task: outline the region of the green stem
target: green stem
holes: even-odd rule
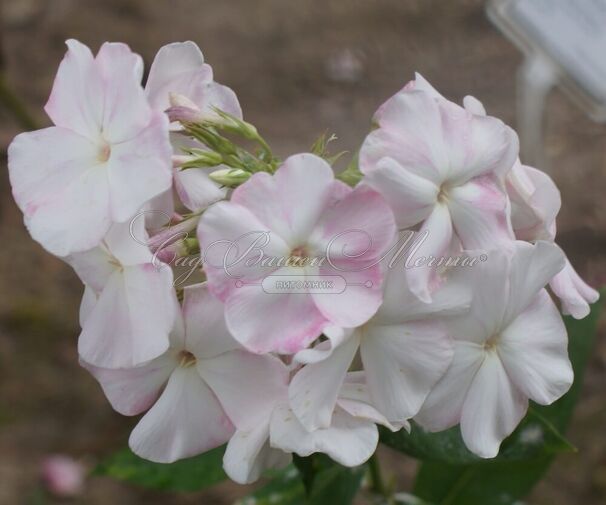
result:
[[[27,110],[24,104],[8,86],[5,80],[4,76],[0,76],[0,101],[9,111],[24,129],[29,130],[35,130],[39,128],[36,122]]]
[[[382,475],[380,467],[379,460],[376,453],[371,456],[368,462],[369,471],[370,475],[371,487],[371,491],[384,497],[389,500],[390,495],[389,491],[386,485]]]

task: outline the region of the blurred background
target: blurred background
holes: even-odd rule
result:
[[[515,127],[516,73],[523,56],[486,18],[484,2],[477,0],[236,0],[214,1],[188,0],[5,0],[0,3],[1,69],[5,83],[21,98],[39,126],[50,124],[42,109],[65,49],[64,40],[73,36],[96,50],[104,40],[126,42],[150,64],[159,46],[174,41],[193,40],[199,44],[218,81],[232,87],[238,95],[247,120],[255,124],[281,156],[307,150],[321,131],[335,132],[339,138],[332,151],[356,150],[367,132],[372,112],[419,71],[448,98],[458,102],[468,93],[481,99],[489,112]],[[93,379],[77,365],[78,308],[82,287],[68,266],[46,253],[29,238],[10,193],[7,170],[1,171],[0,184],[0,505],[41,504],[38,492],[42,460],[51,453],[65,453],[92,469],[101,458],[124,446],[134,421],[113,412]],[[563,207],[558,219],[558,240],[581,274],[594,286],[606,285],[606,126],[593,123],[557,90],[549,96],[546,109],[545,150],[552,175],[562,191]],[[576,503],[591,505],[606,504],[606,342],[603,325],[569,436],[580,452],[560,457],[527,501],[532,504],[553,505]],[[82,494],[69,503],[90,504],[230,504],[249,489],[226,483],[204,493],[176,495],[146,491],[105,478],[88,479]],[[400,489],[410,489],[415,467],[414,461],[382,449],[385,468],[396,476]],[[0,150],[6,167],[6,146],[24,128],[0,105]]]

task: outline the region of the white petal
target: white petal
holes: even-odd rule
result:
[[[327,162],[317,156],[308,153],[304,153],[288,157],[273,176],[263,173],[258,173],[233,192],[232,201],[249,209],[265,226],[285,240],[291,248],[304,245],[309,235],[332,199],[334,191],[334,174]]]
[[[110,143],[114,148],[138,135],[150,122],[152,113],[141,84],[143,65],[142,58],[137,54],[133,53],[127,45],[122,43],[110,43],[106,42],[101,47],[96,57],[96,64],[100,71],[103,82],[103,123],[100,132],[104,140]]]
[[[175,188],[182,203],[189,209],[193,211],[197,211],[205,208],[225,198],[226,193],[226,189],[220,187],[208,177],[208,174],[221,167],[212,167],[208,168],[189,168],[184,170],[176,169],[174,174]]]
[[[213,205],[204,212],[200,220],[197,233],[200,242],[201,256],[205,265],[205,270],[211,291],[222,300],[226,299],[230,293],[237,291],[236,282],[239,278],[242,282],[259,280],[271,273],[271,269],[257,263],[251,264],[250,261],[256,260],[260,257],[288,257],[290,250],[288,246],[280,236],[274,232],[248,209],[240,205],[236,205],[231,202],[219,202]],[[264,199],[269,197],[259,196]]]
[[[437,204],[430,215],[423,224],[417,236],[417,240],[425,238],[421,244],[414,253],[411,259],[413,265],[416,260],[426,259],[430,256],[438,258],[444,255],[449,248],[452,240],[452,225],[451,218],[447,205]],[[431,285],[434,281],[436,274],[436,268],[428,266],[425,262],[418,266],[412,266],[407,271],[407,277],[410,290],[422,301],[426,303],[431,303]]]
[[[358,372],[350,372],[346,378],[340,391],[337,401],[337,405],[346,412],[354,417],[369,420],[377,424],[381,424],[392,431],[397,431],[404,425],[409,432],[410,424],[406,421],[390,423],[384,415],[376,409],[371,400],[365,382],[359,382],[351,379],[352,375],[355,376]]]
[[[247,431],[238,430],[229,441],[223,459],[223,467],[230,478],[240,484],[248,484],[256,481],[266,469],[282,469],[291,462],[291,455],[278,449],[274,449],[269,446],[269,423],[262,423]]]
[[[233,90],[226,86],[215,82],[209,82],[206,86],[198,88],[197,92],[192,98],[196,104],[207,117],[212,118],[217,116],[214,108],[218,109],[238,118],[242,119],[242,111],[237,97]]]
[[[563,313],[572,315],[576,319],[581,319],[585,317],[589,314],[590,310],[589,304],[595,303],[599,298],[599,293],[582,280],[567,258],[564,269],[554,276],[550,282],[550,286],[555,295],[560,299]]]
[[[435,183],[408,170],[393,159],[386,157],[377,162],[376,169],[366,174],[364,181],[383,195],[393,210],[397,223],[400,229],[414,226],[428,217],[437,201],[437,197],[439,190]]]
[[[271,446],[289,452],[293,452],[303,457],[308,456],[316,452],[323,452],[342,465],[351,467],[363,464],[374,453],[378,440],[378,431],[376,425],[370,421],[355,418],[339,408],[334,412],[332,425],[328,428],[317,430],[311,433],[307,432],[297,419],[292,410],[285,405],[281,405],[273,412],[270,427],[270,440]]]
[[[187,286],[184,290],[184,295],[182,307],[185,328],[186,340],[185,347],[198,358],[211,358],[225,352],[240,348],[239,344],[234,340],[226,326],[224,314],[224,305],[209,293],[207,283],[203,283]]]
[[[145,227],[145,220],[143,215],[140,215],[127,223],[113,223],[104,239],[102,245],[106,248],[108,253],[112,255],[112,260],[123,266],[132,266],[153,262],[153,256],[148,247],[148,237]]]
[[[475,178],[463,185],[453,188],[449,192],[448,208],[451,214],[455,231],[465,249],[494,248],[501,243],[511,242],[514,238],[513,232],[509,218],[509,203],[506,195],[495,176],[484,176]]]
[[[117,267],[111,263],[111,256],[105,247],[96,247],[91,250],[79,253],[75,253],[67,257],[66,260],[72,267],[82,282],[93,290],[97,294],[101,292],[108,281],[110,276],[115,272]]]
[[[400,422],[410,418],[417,414],[430,391],[446,371],[453,357],[453,345],[447,334],[445,326],[438,320],[428,322],[413,322],[401,325],[385,326],[368,325],[361,342],[360,350],[371,398],[378,409],[389,421]]]
[[[147,201],[171,188],[172,184],[172,149],[168,135],[168,121],[165,115],[160,113],[154,113],[151,120],[146,127],[127,140],[111,146],[111,154],[106,168],[109,179],[110,195],[110,208],[113,220],[117,222],[123,222],[133,217],[144,205]]]
[[[108,369],[96,367],[81,360],[81,365],[89,371],[99,383],[114,410],[124,415],[137,415],[151,407],[156,401],[174,369],[178,366],[175,352],[168,352],[144,365],[132,368],[118,369]]]
[[[361,172],[368,174],[375,169],[379,161],[386,156],[391,157],[408,170],[439,185],[444,181],[445,169],[449,164],[442,134],[442,123],[439,104],[431,94],[423,91],[404,91],[399,92],[382,105],[375,114],[374,119],[381,127],[367,136],[361,148],[359,157]]]
[[[466,446],[473,452],[483,458],[491,458],[497,456],[502,440],[512,433],[527,411],[528,405],[528,400],[523,394],[519,392],[508,376],[496,352],[487,353],[481,366],[476,373],[464,403],[461,418],[461,433]]]
[[[463,315],[450,318],[448,322],[448,328],[450,333],[455,339],[472,341],[483,345],[486,340],[498,334],[502,327],[504,316],[509,300],[508,278],[511,270],[512,252],[508,249],[495,249],[486,252],[486,261],[477,263],[472,267],[459,268],[453,269],[452,276],[459,282],[469,282],[473,296],[469,312]]]
[[[248,430],[268,419],[268,414],[277,402],[287,395],[288,369],[278,358],[270,355],[257,355],[241,350],[234,350],[209,359],[199,359],[197,365],[198,372],[215,394],[233,423],[240,430]]]
[[[9,147],[8,154],[9,175],[15,200],[24,214],[26,224],[33,237],[52,253],[61,256],[90,249],[97,245],[110,226],[107,173],[97,160],[97,147],[89,139],[65,129],[52,127],[34,132],[23,133],[16,137]]]
[[[508,374],[519,390],[532,400],[543,405],[550,404],[567,392],[573,381],[573,371],[567,353],[568,340],[565,326],[557,309],[547,293],[543,288],[528,307],[509,326],[502,331],[498,347],[499,355]]]
[[[150,264],[124,268],[123,272],[117,271],[111,275],[94,308],[85,322],[78,343],[79,353],[85,361],[96,366],[107,368],[118,368],[134,366],[155,358],[165,352],[169,344],[168,336],[173,326],[175,318],[174,291],[172,285],[172,275],[169,269],[163,268],[158,270]]]
[[[464,341],[454,341],[454,355],[450,366],[443,377],[431,391],[415,420],[427,429],[433,432],[442,431],[459,423],[464,402],[469,388],[482,363],[484,356],[483,348],[475,343]]]
[[[72,130],[86,136],[90,139],[96,140],[99,134],[102,122],[103,106],[104,97],[102,80],[90,49],[76,40],[71,39],[66,41],[68,49],[59,67],[48,102],[44,109],[55,125]]]
[[[349,328],[342,328],[335,326],[329,326],[323,329],[323,333],[328,339],[319,343],[312,348],[304,349],[294,355],[294,361],[303,364],[310,364],[319,362],[330,357],[335,349],[345,342],[349,341],[355,329]]]
[[[436,317],[458,315],[468,312],[472,298],[471,283],[469,277],[463,268],[454,268],[448,273],[446,281],[436,290],[432,292],[432,302],[428,303],[422,301],[409,289],[405,259],[393,258],[396,260],[391,266],[387,265],[384,286],[384,292],[383,303],[377,313],[373,318],[374,324],[390,324]],[[390,262],[393,256],[389,256]]]
[[[97,301],[97,296],[92,288],[86,285],[85,286],[83,296],[80,304],[79,315],[79,322],[82,327],[85,321],[93,309]]]
[[[303,426],[309,431],[330,426],[338,395],[348,370],[352,362],[359,345],[359,334],[355,333],[350,338],[335,349],[327,359],[313,364],[309,364],[300,369],[293,378],[289,387],[289,400],[291,408]]]
[[[252,352],[260,354],[271,352],[286,354],[295,354],[310,345],[322,332],[329,322],[317,309],[312,296],[305,293],[291,293],[269,294],[263,291],[260,285],[244,285],[236,290],[226,303],[226,320],[228,328],[236,340]],[[287,272],[289,269],[277,270],[276,275],[283,271]]]
[[[151,66],[145,89],[150,103],[155,110],[163,112],[169,107],[169,92],[178,93],[190,97],[196,86],[212,81],[212,71],[208,65],[204,65],[204,57],[197,45],[192,40],[181,43],[173,43],[163,46],[157,53]]]
[[[527,308],[537,294],[565,266],[565,256],[561,249],[554,243],[539,241],[534,245],[520,241],[516,241],[514,254],[511,261],[510,285],[509,290],[509,301],[504,318],[505,323],[511,321]]]
[[[186,368],[179,367],[172,374],[164,391],[156,403],[141,420],[130,435],[129,445],[133,452],[144,459],[160,463],[169,463],[205,452],[226,442],[234,432],[233,427],[214,395],[202,380],[194,367]]]
[[[470,95],[464,96],[463,102],[464,108],[468,111],[474,114],[481,116],[486,116],[486,110],[484,106],[481,101]]]

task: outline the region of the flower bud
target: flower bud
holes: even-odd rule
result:
[[[201,111],[187,107],[179,106],[174,106],[166,110],[168,117],[171,122],[194,123],[198,123],[203,121],[204,117]]]
[[[199,111],[200,109],[194,102],[184,95],[170,91],[169,96],[169,102],[172,107],[184,107]]]
[[[231,187],[235,187],[245,182],[250,178],[251,174],[241,169],[220,169],[209,174],[209,178],[215,182],[224,186]]]
[[[183,166],[191,162],[196,159],[195,156],[189,155],[173,155],[172,158],[172,162],[173,168],[178,168]]]
[[[168,226],[164,229],[150,238],[148,242],[148,245],[152,252],[156,252],[161,249],[164,249],[182,239],[188,238],[190,233],[194,231],[198,224],[200,218],[199,214],[173,225]]]

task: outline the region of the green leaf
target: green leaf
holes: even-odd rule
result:
[[[352,503],[359,489],[366,470],[365,466],[350,468],[344,467],[334,463],[332,467],[321,471],[315,478],[309,501],[310,504],[347,505]]]
[[[410,435],[404,430],[394,433],[386,429],[381,428],[381,441],[389,446],[421,460],[455,464],[482,463],[498,461],[512,461],[529,459],[540,455],[555,454],[563,452],[573,452],[577,449],[561,434],[551,421],[542,415],[537,407],[531,405],[527,416],[520,424],[514,433],[503,442],[499,455],[490,461],[478,457],[467,449],[462,439],[458,425],[452,428],[439,433],[432,433],[425,431],[418,425],[413,422]]]
[[[236,505],[300,505],[306,502],[306,493],[301,474],[294,465],[290,465],[284,469],[271,473],[272,480],[267,484],[246,497],[237,502]]]
[[[103,475],[129,482],[147,488],[175,491],[196,491],[210,486],[228,478],[222,469],[222,461],[224,450],[223,446],[200,455],[170,464],[162,464],[150,462],[140,458],[127,449],[118,452],[99,464],[94,471],[94,475]]]
[[[414,491],[416,495],[437,505],[510,505],[527,494],[548,469],[557,451],[548,452],[547,447],[564,449],[570,444],[559,434],[565,431],[569,423],[582,386],[584,371],[593,346],[601,306],[600,302],[593,306],[591,313],[587,318],[578,321],[568,317],[564,317],[569,335],[569,354],[575,373],[575,381],[567,394],[550,406],[533,406],[520,428],[504,444],[500,459],[462,464],[440,461],[428,461],[422,464],[417,479]],[[542,445],[542,450],[527,459],[517,457],[524,454],[531,455],[523,445],[538,439],[538,428],[544,440],[550,440],[551,446]],[[515,454],[515,458],[503,458],[507,454]],[[602,297],[606,294],[603,289]]]
[[[316,454],[305,458],[297,458],[297,466],[291,465],[282,471],[274,472],[272,480],[265,486],[238,502],[238,505],[301,505],[305,504],[314,505],[351,505],[358,491],[366,470],[365,466],[350,468],[344,467],[331,461],[327,456]],[[307,481],[308,487],[304,485]]]

